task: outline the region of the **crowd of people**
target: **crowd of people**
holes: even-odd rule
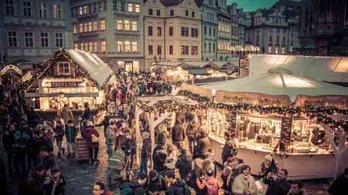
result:
[[[222,193],[229,195],[253,195],[257,194],[278,195],[304,195],[303,184],[298,181],[287,181],[288,171],[279,167],[274,159],[273,154],[266,155],[257,176],[251,174],[251,169],[248,163],[237,157],[238,151],[233,132],[225,132],[225,138],[226,142],[221,153],[222,167],[217,166],[213,158],[215,154],[209,140],[205,123],[197,110],[176,112],[158,125],[155,129],[155,141],[152,145],[148,112],[141,114],[138,126],[135,121],[135,98],[144,95],[148,96],[172,93],[174,83],[161,74],[152,73],[148,74],[123,74],[118,75],[114,84],[106,87],[106,113],[103,120],[97,122],[88,104],[84,104],[84,110],[78,118],[74,116],[68,105],[59,110],[53,122],[44,121],[32,108],[25,99],[20,84],[13,75],[3,78],[0,87],[0,109],[2,141],[6,154],[7,162],[1,163],[7,165],[8,173],[2,171],[0,180],[7,180],[6,175],[15,175],[19,180],[18,194],[65,194],[64,188],[66,184],[65,178],[60,172],[57,161],[63,158],[72,158],[76,156],[76,138],[81,137],[88,148],[89,164],[98,166],[99,147],[104,144],[99,139],[104,135],[109,163],[109,185],[100,181],[96,182],[93,187],[93,195],[107,195],[119,190],[122,195],[140,194],[161,195],[187,195],[193,193],[198,194],[217,195]],[[333,194],[347,194],[344,187],[348,177],[348,170],[332,184],[329,192]],[[140,142],[139,165],[135,166],[137,147]],[[119,185],[111,185],[115,179]],[[140,141],[137,133],[137,128],[140,132]],[[66,140],[66,147],[63,147],[63,140]],[[4,190],[0,194],[9,194]],[[98,127],[102,127],[103,131],[99,131]],[[9,182],[1,182],[2,186]],[[6,185],[0,188],[5,189]]]

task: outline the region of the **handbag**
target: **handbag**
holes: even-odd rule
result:
[[[92,135],[92,142],[95,143],[99,143],[99,138],[93,134]]]

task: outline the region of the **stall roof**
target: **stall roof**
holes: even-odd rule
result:
[[[184,69],[200,69],[209,64],[211,63],[208,61],[194,61],[192,62],[183,62],[180,66]]]
[[[191,74],[194,75],[212,75],[205,69],[201,68],[197,69],[199,68],[195,69],[184,69],[187,71]]]
[[[100,86],[102,86],[113,73],[113,72],[110,67],[97,56],[97,55],[80,50],[70,49],[67,50],[67,52],[75,63],[76,63],[80,66],[87,71],[91,78],[95,80],[98,84]]]
[[[276,95],[288,95],[293,102],[298,95],[314,96],[325,95],[348,95],[348,89],[346,88],[323,82],[313,80],[294,74],[289,70],[282,68],[274,68],[267,72],[254,75],[238,79],[214,83],[210,83],[202,87],[204,87],[216,90],[231,92],[259,93],[263,94]]]
[[[85,75],[94,81],[99,86],[104,85],[111,76],[113,72],[109,66],[100,59],[97,55],[80,50],[68,49],[69,50],[63,49],[56,51],[54,55],[42,65],[44,68],[39,75],[29,81],[29,85],[26,89],[27,92],[41,77],[43,77],[47,71],[60,57],[64,57],[68,60],[73,62],[72,64],[81,68],[80,71]]]
[[[335,57],[313,56],[307,56],[285,55],[253,55],[250,60],[250,75],[256,74],[265,73],[270,69],[278,67],[282,67],[290,70],[295,74],[303,76],[311,79],[330,82],[348,83],[348,57]]]

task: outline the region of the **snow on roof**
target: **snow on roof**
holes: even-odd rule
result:
[[[293,103],[298,95],[314,96],[325,95],[348,95],[348,89],[346,88],[323,82],[309,79],[303,77],[298,75],[293,74],[290,70],[282,68],[275,68],[263,73],[257,74],[251,76],[233,80],[229,80],[215,83],[210,83],[202,87],[204,87],[216,90],[231,92],[259,93],[263,94],[276,95],[288,95]]]
[[[73,61],[74,61],[80,66],[86,70],[92,79],[93,79],[97,82],[99,86],[102,86],[113,73],[113,72],[110,67],[97,56],[97,55],[80,50],[70,49],[69,49],[65,51],[69,54]]]
[[[306,56],[284,55],[253,55],[250,60],[250,75],[264,73],[270,69],[278,67],[282,67],[291,70],[295,74],[299,75],[316,80],[331,82],[337,82],[348,83],[348,57],[333,57],[311,56]]]

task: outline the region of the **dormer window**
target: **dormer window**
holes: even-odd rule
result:
[[[70,75],[71,73],[70,63],[68,62],[59,62],[57,63],[58,69],[58,75]]]

